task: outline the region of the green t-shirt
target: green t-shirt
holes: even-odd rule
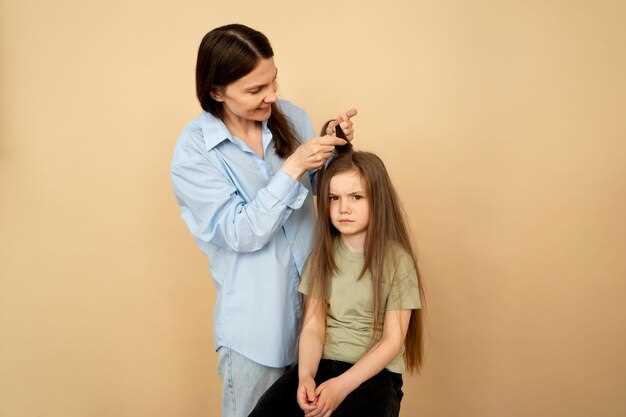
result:
[[[373,290],[369,270],[359,280],[358,278],[364,264],[364,254],[351,252],[342,242],[340,238],[335,238],[334,255],[338,271],[330,280],[327,303],[326,336],[323,354],[323,358],[342,361],[355,364],[372,346],[373,326],[374,317],[373,310]],[[385,257],[384,276],[382,288],[384,311],[421,308],[418,285],[417,274],[410,255],[398,245],[390,245],[389,253]],[[390,371],[400,373],[405,369],[403,350],[385,367]],[[305,295],[309,293],[311,276],[306,268],[298,290]]]

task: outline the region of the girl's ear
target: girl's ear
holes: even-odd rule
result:
[[[224,100],[224,96],[223,89],[221,88],[216,87],[212,89],[210,93],[211,98],[216,101],[219,102],[223,102]]]

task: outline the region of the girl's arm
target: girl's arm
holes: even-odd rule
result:
[[[320,385],[315,392],[319,397],[316,409],[306,414],[306,417],[326,416],[336,409],[346,396],[361,384],[381,371],[401,352],[406,335],[412,310],[395,310],[385,312],[383,332],[381,339],[349,369],[339,376],[328,380]]]
[[[315,392],[315,384],[314,380],[323,351],[325,335],[325,319],[321,303],[325,302],[324,300],[310,296],[305,296],[305,303],[303,324],[299,340],[299,362],[298,366],[299,384],[297,395],[298,405],[306,412],[314,409],[316,397]]]

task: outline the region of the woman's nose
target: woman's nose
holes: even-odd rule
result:
[[[273,103],[277,100],[277,96],[278,86],[276,81],[274,81],[270,87],[270,93],[265,97],[264,102],[269,103]]]
[[[267,95],[264,100],[265,103],[273,103],[277,101],[277,95],[276,91],[275,91],[270,94]]]

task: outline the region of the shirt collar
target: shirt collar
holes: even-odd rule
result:
[[[225,125],[222,120],[216,117],[209,112],[203,111],[201,117],[201,127],[204,140],[207,151],[209,151],[224,141],[228,140],[235,143],[232,135]],[[267,125],[267,121],[262,121],[262,134],[263,148],[266,149],[272,138],[271,133]]]

